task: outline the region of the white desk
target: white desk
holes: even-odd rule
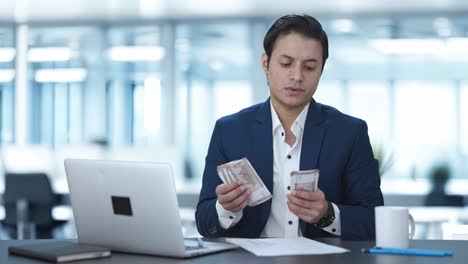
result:
[[[443,225],[445,224],[456,225],[460,223],[464,223],[464,221],[468,215],[468,207],[442,207],[428,206],[426,207],[421,206],[417,207],[409,207],[409,211],[414,218],[417,228],[422,228],[423,230],[422,237],[417,238],[434,239],[443,239],[444,237]],[[421,230],[416,230],[417,234]]]
[[[72,219],[73,218],[73,214],[72,209],[70,206],[66,205],[61,205],[57,206],[54,206],[52,210],[52,217],[56,220],[67,221]],[[5,218],[5,209],[3,205],[0,205],[0,220],[6,219]]]

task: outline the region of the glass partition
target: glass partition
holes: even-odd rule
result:
[[[184,151],[186,158],[186,166],[189,177],[201,177],[204,166],[204,160],[215,121],[222,116],[234,113],[253,104],[253,89],[266,89],[266,87],[252,87],[250,80],[250,75],[252,63],[259,63],[251,55],[251,44],[249,40],[249,24],[245,21],[223,22],[219,20],[208,23],[201,22],[188,24],[184,23],[177,25],[175,40],[176,66],[174,70],[179,81],[176,94],[178,105],[176,112],[176,125],[178,132],[178,142]]]
[[[99,39],[99,31],[91,27],[31,27],[29,31],[29,45],[27,58],[29,65],[30,117],[30,142],[34,144],[42,144],[54,147],[65,144],[87,144],[89,139],[85,132],[88,126],[87,118],[93,118],[93,116],[85,117],[86,109],[84,105],[93,106],[92,102],[87,102],[87,98],[97,96],[99,89],[99,84],[94,77],[95,67],[95,62],[101,59],[99,48],[95,46]],[[98,111],[95,115],[103,114]]]
[[[169,55],[167,47],[162,46],[162,35],[160,26],[133,26],[111,27],[107,33],[107,41],[106,60],[108,64],[107,80],[107,102],[110,106],[109,113],[110,126],[108,136],[113,146],[125,145],[146,146],[165,144],[165,130],[171,128],[162,123],[162,114],[170,115],[166,112],[162,113],[162,104],[170,102],[162,102],[170,90],[166,83],[163,64]]]
[[[14,142],[14,93],[15,71],[15,57],[16,53],[14,37],[14,30],[12,26],[0,26],[0,145],[12,143]]]
[[[263,37],[274,17],[252,18],[214,18],[133,23],[125,22],[103,24],[91,22],[84,25],[54,26],[30,25],[28,58],[29,74],[29,102],[30,142],[44,144],[55,148],[61,145],[100,142],[116,148],[126,146],[146,149],[170,146],[182,153],[187,177],[199,180],[203,170],[205,157],[215,120],[263,100],[268,90],[264,74],[259,68]],[[467,160],[467,79],[465,70],[468,66],[467,39],[468,19],[460,16],[449,17],[421,16],[338,18],[327,17],[319,18],[329,36],[330,54],[315,99],[319,102],[330,105],[343,112],[366,120],[373,145],[382,147],[394,155],[393,167],[386,177],[425,178],[435,162],[445,159],[461,164]],[[14,142],[14,83],[15,77],[14,28],[0,27],[0,118],[1,143]],[[468,175],[461,168],[456,175]]]

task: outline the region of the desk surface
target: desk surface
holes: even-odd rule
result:
[[[410,212],[414,218],[415,222],[420,223],[441,223],[448,222],[452,223],[461,222],[465,222],[468,217],[468,207],[461,207],[439,206],[419,206],[417,207],[408,207]]]
[[[411,241],[411,247],[418,248],[446,250],[453,250],[454,254],[452,257],[433,257],[411,256],[377,255],[362,254],[359,250],[363,247],[370,247],[375,243],[370,241],[343,241],[339,239],[330,238],[328,239],[321,239],[320,241],[349,249],[349,253],[342,254],[315,256],[296,256],[274,257],[257,257],[250,253],[241,249],[183,260],[183,259],[166,258],[116,253],[110,258],[96,260],[80,261],[79,264],[88,264],[93,263],[100,264],[117,263],[121,264],[134,263],[142,264],[167,263],[214,263],[212,264],[225,263],[243,264],[252,263],[258,264],[285,263],[301,263],[308,264],[312,263],[317,264],[325,263],[329,264],[338,263],[347,263],[366,264],[375,263],[379,264],[408,263],[415,264],[419,263],[423,264],[440,263],[448,264],[449,263],[466,263],[468,256],[468,241],[417,240]],[[30,243],[32,241],[23,241],[5,240],[0,242],[0,263],[18,264],[45,263],[31,259],[8,255],[8,246],[13,244]],[[34,242],[40,242],[39,239]]]

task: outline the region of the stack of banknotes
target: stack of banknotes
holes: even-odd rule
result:
[[[250,163],[247,158],[242,158],[242,159],[229,162],[218,166],[217,169],[218,174],[222,181],[227,184],[237,181],[241,182],[250,190],[251,196],[249,201],[248,206],[252,207],[262,203],[272,198],[271,194],[262,181],[255,170]]]
[[[306,191],[315,192],[318,188],[319,172],[318,168],[313,170],[299,171],[295,171],[291,172],[290,176],[290,181],[291,191],[297,190],[298,191]]]

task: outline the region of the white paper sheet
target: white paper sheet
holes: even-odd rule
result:
[[[333,254],[344,253],[349,251],[349,250],[308,239],[303,237],[297,238],[267,238],[253,239],[231,238],[226,239],[227,242],[237,245],[254,254],[257,256],[275,256],[298,255],[312,255]]]

